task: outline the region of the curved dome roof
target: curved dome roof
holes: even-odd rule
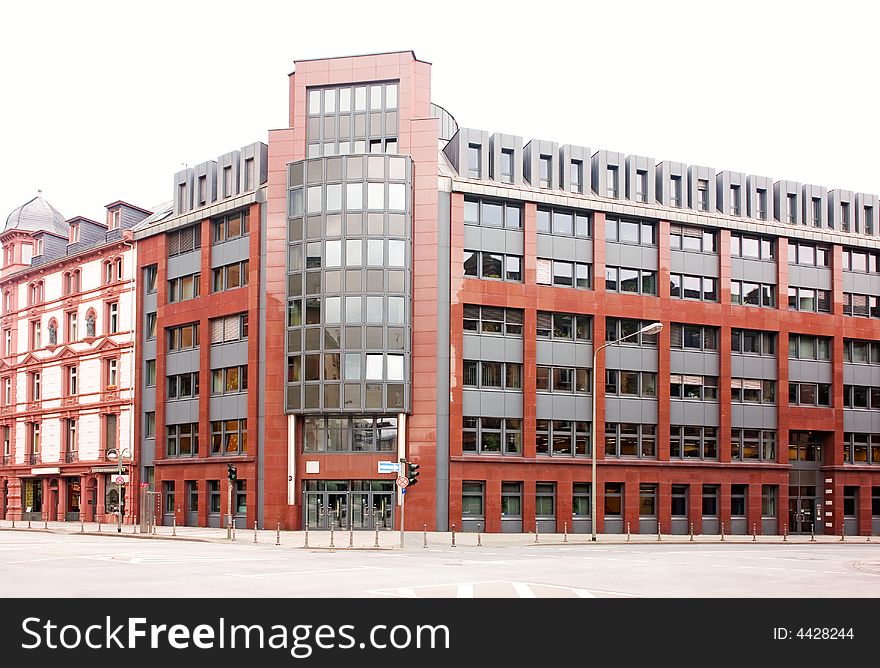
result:
[[[28,202],[14,210],[7,218],[3,232],[16,229],[28,232],[45,231],[53,232],[67,238],[69,231],[68,226],[63,215],[48,203],[43,197],[39,195]]]

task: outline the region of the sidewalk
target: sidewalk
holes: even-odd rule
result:
[[[658,540],[657,534],[599,534],[596,543],[591,543],[589,534],[483,534],[455,532],[454,547],[489,547],[493,548],[535,546],[618,545],[635,544],[644,545],[683,544],[745,544],[752,543],[785,545],[790,544],[875,544],[880,546],[880,536],[817,536],[813,539],[808,535],[787,536],[715,535],[661,535]],[[234,542],[238,544],[252,543],[314,549],[400,549],[400,534],[396,531],[301,531],[236,529]],[[119,534],[116,524],[30,521],[17,521],[3,520],[0,524],[0,532],[13,530],[78,535],[93,535],[148,539],[159,539],[229,544],[226,529],[193,527],[155,527],[152,535],[141,533],[139,526],[123,525]],[[406,531],[406,547],[453,548],[453,534],[449,532]]]

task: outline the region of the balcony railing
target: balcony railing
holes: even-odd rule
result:
[[[78,452],[75,450],[69,450],[64,453],[65,463],[75,463],[78,459]]]
[[[39,463],[40,456],[39,453],[29,453],[28,458],[29,464],[32,465]]]
[[[11,460],[11,456],[9,455],[3,455],[2,458],[2,466],[6,466],[10,465]]]

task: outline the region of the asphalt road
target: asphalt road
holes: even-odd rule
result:
[[[665,544],[519,544],[488,547],[408,544],[407,549],[329,549],[240,541],[236,544],[17,531],[0,531],[0,597],[235,597],[319,597],[323,598],[416,597],[509,597],[513,598],[576,597],[812,597],[880,597],[880,543],[806,544],[719,543]]]

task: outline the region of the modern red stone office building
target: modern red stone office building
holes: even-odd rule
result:
[[[541,140],[463,128],[431,99],[430,64],[402,52],[297,62],[289,78],[289,127],[269,131],[268,144],[256,144],[176,175],[173,205],[137,226],[140,313],[146,338],[140,342],[137,431],[145,477],[161,495],[166,522],[218,524],[225,509],[227,463],[239,467],[234,502],[238,522],[290,528],[393,528],[400,522],[394,473],[378,473],[380,463],[408,459],[421,465],[420,483],[406,493],[408,528],[524,531],[606,532],[725,533],[867,532],[880,528],[880,270],[877,196]],[[592,439],[597,442],[597,512],[590,509]],[[637,333],[655,321],[664,325],[658,336]]]
[[[4,260],[0,272],[0,354],[0,439],[3,443],[0,464],[0,518],[15,520],[117,521],[121,492],[126,522],[137,513],[137,504],[126,501],[138,497],[138,449],[130,428],[132,420],[134,255],[130,229],[152,212],[119,200],[107,205],[105,223],[78,217],[66,219],[40,195],[10,213],[0,236]],[[121,486],[113,482],[120,467],[115,456],[121,452],[128,483]]]

